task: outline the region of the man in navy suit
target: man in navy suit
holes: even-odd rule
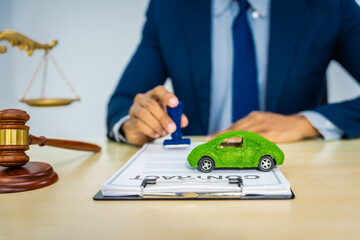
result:
[[[108,137],[113,140],[128,142],[139,145],[175,131],[176,127],[165,111],[165,106],[176,107],[180,98],[184,104],[184,113],[181,122],[185,135],[208,135],[207,140],[225,131],[244,130],[258,133],[275,142],[289,142],[314,137],[322,137],[326,139],[352,138],[360,136],[360,97],[352,100],[333,104],[326,104],[326,70],[331,60],[336,60],[359,82],[360,76],[360,6],[353,0],[188,0],[152,0],[147,11],[147,20],[144,26],[142,39],[132,59],[126,69],[109,103],[107,119]],[[167,78],[171,78],[175,93],[171,93],[162,86]]]

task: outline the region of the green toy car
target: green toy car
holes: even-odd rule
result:
[[[284,160],[284,154],[278,146],[270,141],[259,135],[251,132],[243,131],[231,131],[218,136],[208,142],[195,147],[188,156],[187,159],[190,166],[196,168],[197,166],[199,170],[206,173],[210,172],[215,168],[252,168],[256,167],[262,171],[269,171],[273,169],[276,164],[281,165]]]

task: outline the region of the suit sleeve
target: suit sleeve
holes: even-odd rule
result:
[[[360,59],[360,6],[353,0],[342,0],[342,9],[341,7],[342,21],[338,37],[337,45],[334,57],[360,84],[360,65],[359,67]],[[352,138],[360,136],[360,96],[352,100],[339,103],[324,105],[314,109],[314,110],[320,113],[342,130],[345,138]],[[341,79],[337,80],[341,82]]]
[[[143,93],[159,85],[163,84],[167,77],[167,73],[158,42],[158,37],[156,29],[156,10],[155,6],[156,2],[152,0],[149,5],[146,16],[148,16],[143,29],[141,41],[136,51],[124,72],[108,104],[107,115],[107,121],[108,137],[113,140],[113,134],[109,134],[112,130],[113,126],[122,118],[127,115],[134,98],[137,93]]]

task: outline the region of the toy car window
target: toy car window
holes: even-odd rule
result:
[[[228,139],[227,139],[221,142],[219,145],[220,148],[229,147],[242,147],[243,145],[243,138],[230,138]]]

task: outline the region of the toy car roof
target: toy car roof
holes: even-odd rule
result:
[[[242,138],[246,139],[248,138],[256,140],[259,143],[272,143],[272,142],[261,136],[255,133],[246,131],[232,131],[221,134],[210,141],[211,142],[221,141],[230,138]]]

